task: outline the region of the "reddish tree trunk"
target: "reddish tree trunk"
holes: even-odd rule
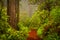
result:
[[[17,27],[17,22],[16,13],[16,9],[14,8],[16,8],[15,4],[15,0],[7,0],[8,4],[7,2],[7,12],[9,17],[9,21],[8,21],[11,26],[16,29]]]
[[[15,3],[16,8],[17,20],[17,24],[19,21],[19,0],[16,0],[16,5]]]

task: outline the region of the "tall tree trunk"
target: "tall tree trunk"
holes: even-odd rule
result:
[[[7,0],[7,13],[9,17],[9,20],[8,21],[11,26],[16,29],[17,29],[17,23],[16,12],[16,3],[15,5],[16,1],[14,0]]]
[[[17,24],[19,21],[19,0],[16,0],[16,10],[17,16],[16,14],[17,18]]]

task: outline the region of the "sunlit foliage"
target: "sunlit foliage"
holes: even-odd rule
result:
[[[44,0],[42,1],[42,0],[29,0],[31,4],[35,5],[34,4],[38,4],[38,7],[37,10],[34,13],[31,18],[27,16],[27,12],[26,15],[24,14],[25,15],[19,16],[23,18],[20,18],[20,22],[17,24],[19,28],[19,31],[18,31],[12,28],[8,23],[8,18],[10,17],[7,15],[7,11],[6,8],[3,7],[3,8],[1,7],[1,4],[0,7],[1,7],[0,9],[0,38],[1,40],[27,40],[28,37],[32,37],[32,39],[38,38],[38,37],[44,40],[60,40],[60,0],[46,0],[45,2]],[[40,4],[40,1],[42,1],[43,3]],[[35,29],[35,31],[33,29]],[[34,34],[34,36],[32,36]],[[43,1],[44,1],[44,2]],[[1,8],[2,8],[2,9]],[[37,36],[37,37],[36,37]]]

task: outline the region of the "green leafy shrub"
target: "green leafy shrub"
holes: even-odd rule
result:
[[[32,27],[36,28],[34,27],[38,28],[45,23],[48,23],[48,19],[49,21],[48,17],[49,15],[47,14],[49,14],[47,10],[43,10],[41,11],[37,10],[34,14],[30,20],[31,24],[30,22],[30,27]]]
[[[7,22],[7,18],[8,16],[6,14],[6,9],[0,9],[0,17],[1,15],[0,22],[0,33],[5,33],[5,32],[9,26]]]
[[[50,14],[52,18],[51,18],[54,22],[55,25],[59,23],[60,25],[60,7],[58,6],[54,8],[52,8],[51,13],[52,14]]]
[[[18,25],[21,36],[21,38],[26,40],[27,36],[28,38],[29,27],[26,26],[21,23],[18,24]]]
[[[59,37],[58,33],[54,32],[55,33],[50,33],[42,40],[60,40],[60,35]]]
[[[8,21],[7,23],[8,18],[6,10],[6,8],[2,8],[4,9],[0,9],[0,40],[26,40],[25,34],[24,36],[20,31],[17,31],[12,28],[11,27],[8,23]]]

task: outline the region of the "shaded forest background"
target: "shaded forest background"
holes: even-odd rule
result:
[[[0,0],[0,40],[60,40],[60,0]]]

